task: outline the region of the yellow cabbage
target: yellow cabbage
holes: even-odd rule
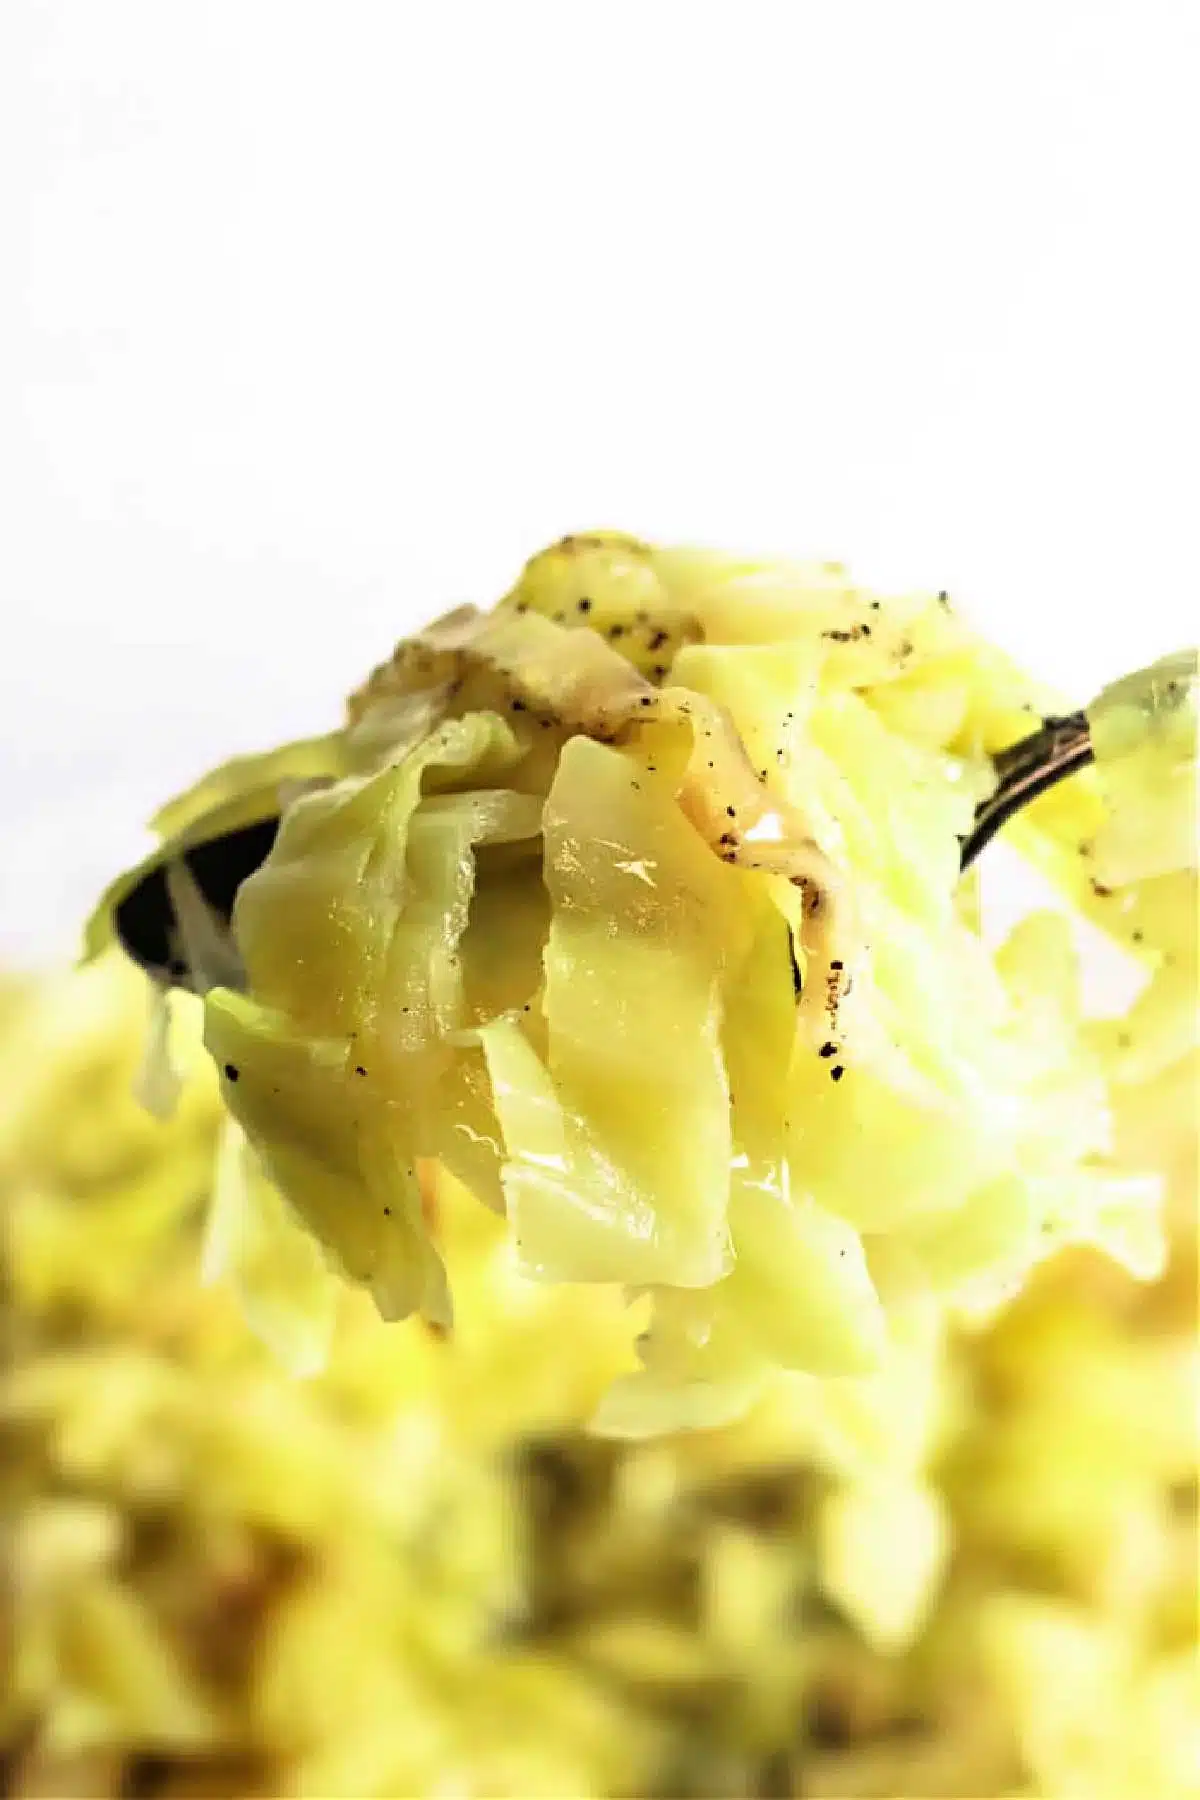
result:
[[[639,1300],[638,1359],[601,1406],[599,1427],[629,1436],[732,1419],[779,1376],[857,1379],[887,1368],[910,1289],[977,1313],[1012,1293],[1040,1260],[1067,1243],[1096,1245],[1148,1278],[1165,1255],[1155,1160],[1137,1152],[1134,1092],[1195,1053],[1194,656],[1107,689],[1094,706],[1096,765],[1032,804],[1011,835],[1084,915],[1154,965],[1147,988],[1121,1022],[1084,1019],[1069,925],[1050,914],[1025,921],[995,954],[960,883],[960,846],[996,777],[991,759],[1056,706],[939,595],[873,597],[835,566],[760,563],[598,533],[569,538],[540,554],[490,614],[465,606],[412,636],[350,699],[343,733],[226,766],[164,811],[166,894],[205,977],[205,1039],[253,1161],[235,1196],[226,1181],[208,1264],[231,1269],[250,1317],[297,1367],[311,1368],[327,1333],[329,1264],[371,1292],[383,1317],[452,1322],[452,1285],[423,1198],[453,1177],[506,1219],[517,1267],[539,1281],[619,1285]],[[271,853],[238,891],[230,936],[178,859],[202,831],[257,818],[272,791],[283,815]],[[323,1254],[288,1241],[302,1228]]]
[[[648,1300],[628,1306],[616,1286],[532,1280],[520,1271],[505,1223],[446,1178],[424,1209],[457,1287],[454,1332],[382,1324],[369,1297],[334,1276],[232,1133],[199,1045],[199,1002],[181,1002],[171,1033],[184,1084],[174,1117],[157,1125],[131,1099],[142,1013],[131,971],[109,956],[80,972],[0,990],[0,1518],[0,1766],[13,1796],[371,1796],[867,1795],[1178,1796],[1196,1792],[1200,1722],[1196,1677],[1196,1114],[1171,1072],[1123,1088],[1142,1165],[1167,1178],[1175,1253],[1150,1281],[1083,1250],[1058,1250],[986,1324],[957,1322],[891,1243],[867,1237],[863,1256],[886,1310],[887,1351],[874,1374],[776,1377],[751,1402],[722,1364],[727,1425],[618,1443],[583,1433],[583,1422],[622,1393]],[[730,1067],[771,1066],[770,1008],[725,1028]],[[1035,1015],[1056,962],[1055,931],[1030,923],[1019,958]],[[656,1402],[711,1425],[716,1389],[694,1381],[659,1388]],[[759,1114],[738,1113],[748,1158],[771,1157]],[[713,1291],[673,1289],[663,1308],[667,1323]],[[202,1285],[200,1240],[232,1280]],[[797,1238],[813,1258],[831,1241],[829,1221]],[[940,1247],[952,1270],[976,1265],[969,1232],[965,1249]],[[272,1349],[261,1349],[238,1313],[239,1296]],[[781,1273],[778,1311],[762,1331],[788,1331]],[[207,1201],[218,1138],[221,1192]],[[752,1291],[772,1292],[765,1254]],[[752,1307],[722,1315],[749,1330]]]

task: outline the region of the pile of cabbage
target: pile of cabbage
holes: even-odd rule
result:
[[[502,1221],[449,1180],[427,1204],[430,1230],[455,1277],[455,1330],[383,1324],[366,1292],[343,1286],[322,1373],[297,1381],[247,1328],[228,1282],[200,1279],[222,1102],[186,1007],[173,1026],[182,1095],[169,1123],[156,1124],[132,1100],[145,1010],[134,972],[108,956],[83,971],[0,989],[0,1789],[20,1800],[41,1796],[547,1796],[994,1796],[1183,1797],[1200,1783],[1196,1642],[1195,1053],[1148,1071],[1101,1037],[1094,1051],[1113,1075],[1115,1140],[1163,1173],[1171,1260],[1148,1282],[1089,1249],[1060,1250],[985,1327],[957,1328],[931,1287],[914,1284],[888,1301],[888,1354],[877,1372],[849,1380],[777,1375],[735,1424],[630,1441],[581,1429],[631,1361],[628,1306],[618,1287],[528,1281]],[[236,1262],[264,1336],[280,1330],[306,1265],[275,1263],[278,1241],[266,1224],[241,1238]]]
[[[623,1291],[629,1359],[596,1402],[595,1428],[630,1437],[735,1421],[784,1374],[795,1381],[886,1379],[912,1298],[987,1309],[1064,1243],[1097,1244],[1146,1279],[1162,1269],[1164,1248],[1152,1131],[1116,1130],[1117,1099],[1194,1054],[1194,658],[1159,691],[1112,689],[1096,716],[1097,767],[1035,803],[1009,835],[1065,897],[1062,908],[1028,917],[995,953],[980,933],[976,881],[959,879],[960,845],[996,776],[990,759],[1058,705],[973,630],[942,594],[879,599],[856,587],[840,567],[755,563],[598,533],[566,539],[534,559],[492,612],[464,607],[406,641],[351,699],[342,729],[217,769],[157,819],[187,966],[204,994],[204,1033],[227,1116],[204,1266],[231,1279],[250,1320],[294,1372],[323,1367],[345,1279],[370,1291],[381,1317],[452,1329],[459,1276],[435,1225],[439,1188],[456,1183],[505,1220],[507,1253],[533,1283]],[[189,844],[283,812],[273,850],[239,892],[229,939],[180,860]],[[1070,914],[1084,914],[1145,965],[1149,981],[1127,1020],[1084,1019]],[[141,870],[109,893],[90,934],[94,952],[112,940],[112,908]]]
[[[761,567],[602,537],[570,538],[535,560],[493,614],[458,613],[401,648],[352,701],[341,730],[218,770],[159,816],[184,958],[203,994],[158,998],[154,1065],[139,1072],[140,980],[111,946],[113,890],[93,927],[89,967],[0,990],[0,1349],[0,1787],[33,1795],[1062,1795],[1187,1795],[1200,1786],[1196,1645],[1196,922],[1194,666],[1185,659],[1104,695],[1091,714],[1097,767],[1037,801],[1007,834],[1059,896],[990,949],[958,852],[998,751],[1057,709],[938,596],[875,601],[834,568]],[[240,893],[230,938],[177,857],[191,842],[283,812],[274,851]],[[1085,1014],[1074,934],[1084,919],[1142,966],[1141,987],[1120,1017]]]

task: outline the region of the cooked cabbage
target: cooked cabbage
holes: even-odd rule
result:
[[[635,1330],[641,1367],[620,1378],[598,1411],[600,1429],[630,1435],[735,1418],[777,1375],[860,1378],[888,1366],[898,1297],[914,1287],[973,1309],[1013,1290],[1041,1258],[1068,1242],[1097,1244],[1147,1277],[1163,1263],[1157,1179],[1119,1140],[1110,1085],[1135,1086],[1195,1052],[1194,843],[1188,806],[1195,779],[1194,659],[1175,659],[1096,703],[1096,767],[1034,803],[1012,836],[1087,915],[1160,960],[1143,997],[1120,1026],[1084,1019],[1065,920],[1030,919],[993,955],[959,886],[960,846],[995,778],[991,754],[1028,732],[1050,701],[938,595],[876,599],[831,566],[760,564],[600,534],[569,538],[536,558],[492,613],[462,608],[406,641],[351,699],[343,733],[227,766],[160,815],[168,894],[205,998],[205,1038],[255,1173],[223,1207],[208,1263],[234,1265],[249,1317],[308,1368],[325,1331],[328,1267],[370,1290],[382,1317],[452,1324],[452,1285],[421,1194],[452,1175],[505,1215],[518,1269],[538,1281],[620,1285],[650,1308]],[[273,791],[283,816],[271,853],[238,890],[231,933],[205,907],[179,857],[201,834],[258,818]],[[284,1242],[298,1228],[312,1234],[322,1257]]]
[[[530,1279],[519,1270],[506,1223],[449,1179],[423,1186],[424,1213],[456,1281],[456,1329],[388,1326],[299,1229],[224,1115],[192,996],[178,1002],[170,1033],[182,1094],[166,1125],[147,1118],[130,1096],[143,1013],[132,972],[111,955],[83,971],[0,990],[0,1469],[6,1578],[0,1582],[0,1770],[12,1796],[399,1796],[839,1795],[1181,1796],[1197,1790],[1195,1105],[1170,1072],[1136,1085],[1136,1163],[1167,1179],[1174,1257],[1159,1278],[1142,1282],[1094,1253],[1061,1250],[985,1326],[957,1327],[935,1295],[872,1242],[869,1279],[886,1295],[888,1350],[876,1372],[851,1378],[777,1377],[726,1428],[607,1443],[579,1428],[632,1363],[628,1336],[645,1321],[613,1285]],[[856,1312],[841,1289],[807,1324],[784,1305],[791,1264],[764,1254],[750,1271],[771,1330],[838,1343],[824,1320]],[[1061,1003],[1055,934],[1031,922],[1017,960],[1045,1024]],[[771,1068],[773,985],[752,983],[731,1067]],[[711,1416],[713,1390],[662,1378],[654,1403]],[[968,1232],[923,1253],[948,1280],[983,1251]],[[794,1241],[838,1265],[834,1219]],[[708,1290],[672,1289],[659,1301],[671,1325]],[[231,1279],[202,1286],[203,1253]],[[240,1301],[271,1350],[246,1331]],[[220,1139],[218,1195],[207,1201]]]

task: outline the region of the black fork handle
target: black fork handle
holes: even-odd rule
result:
[[[977,807],[972,829],[962,843],[961,868],[965,871],[995,835],[1015,813],[1054,785],[1095,761],[1087,715],[1082,710],[1067,715],[1046,718],[1039,730],[992,757],[999,781],[995,791]]]

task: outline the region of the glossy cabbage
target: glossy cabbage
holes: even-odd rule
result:
[[[940,593],[877,598],[835,565],[762,563],[597,533],[568,538],[535,558],[493,612],[463,606],[404,642],[349,700],[345,731],[302,750],[227,766],[163,815],[181,833],[256,807],[287,764],[305,777],[284,795],[276,847],[240,890],[232,924],[243,982],[214,986],[205,999],[207,1044],[259,1175],[280,1190],[270,1231],[308,1230],[334,1268],[371,1291],[382,1314],[451,1321],[451,1288],[428,1197],[451,1175],[506,1219],[516,1265],[535,1282],[613,1284],[639,1299],[638,1368],[622,1377],[598,1415],[602,1429],[633,1434],[733,1417],[776,1376],[866,1378],[894,1356],[897,1298],[914,1289],[970,1311],[996,1305],[1065,1242],[1099,1245],[1145,1276],[1162,1266],[1157,1179],[1132,1149],[1137,1087],[1195,1054],[1194,858],[1187,859],[1195,776],[1194,660],[1174,659],[1095,703],[1096,767],[1032,804],[1010,835],[1076,909],[1152,966],[1147,988],[1121,1023],[1083,1017],[1072,932],[1062,916],[1028,919],[996,952],[959,877],[959,845],[996,777],[990,758],[1064,703],[1025,677]],[[240,1275],[249,1308],[264,1265],[242,1206]],[[279,1319],[280,1282],[257,1309],[305,1367],[312,1354]],[[325,1261],[295,1282],[320,1315]]]

